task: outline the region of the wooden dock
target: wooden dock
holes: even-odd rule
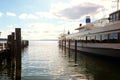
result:
[[[0,69],[0,71],[4,68],[6,67],[7,68],[10,70],[9,75],[10,75],[12,80],[21,80],[21,53],[22,49],[23,49],[29,45],[29,44],[28,40],[22,40],[21,37],[21,30],[20,28],[16,28],[15,31],[16,32],[13,32],[9,35],[8,36],[7,41],[5,42],[0,43],[0,66],[2,66]]]

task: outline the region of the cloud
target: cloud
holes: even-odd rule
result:
[[[53,37],[49,35],[53,33],[52,32],[54,30],[52,30],[54,25],[53,24],[45,23],[31,23],[29,24],[28,25],[26,29],[24,29],[23,34],[24,36],[22,37],[29,39],[36,39],[34,40],[39,39],[45,39],[48,38],[46,39],[50,38],[54,38]],[[49,33],[46,33],[46,31],[49,31]],[[53,34],[53,35],[54,35],[55,34]]]
[[[7,38],[8,34],[9,36],[13,31],[14,33],[14,29],[10,29],[6,30],[8,29],[4,30],[1,29],[0,31],[1,33],[0,37],[3,38]]]
[[[73,7],[68,7],[58,11],[54,11],[53,14],[59,17],[70,19],[79,19],[83,16],[88,15],[94,15],[102,10],[103,10],[104,7],[103,6],[92,3],[87,2],[85,3],[84,3],[72,6]],[[55,6],[54,5],[54,7],[55,7]]]
[[[106,0],[102,1],[104,0],[91,0],[93,1],[89,0],[69,0],[71,1],[64,2],[58,1],[58,2],[51,5],[49,13],[50,11],[52,14],[60,19],[74,20],[76,20],[74,19],[79,20],[84,18],[85,20],[85,16],[88,15],[92,17],[93,18],[99,19],[104,17],[108,17],[109,13],[113,12],[113,11],[117,9],[112,10],[114,9],[111,9],[111,5],[113,5],[112,1]]]
[[[21,35],[22,33],[22,39],[38,40],[43,39],[58,39],[59,35],[60,34],[64,32],[65,32],[66,34],[69,29],[70,33],[73,33],[75,28],[79,27],[79,22],[73,22],[75,21],[71,22],[72,21],[68,22],[62,23],[58,25],[58,24],[49,23],[45,22],[41,22],[31,23],[24,25],[26,27],[22,28],[21,32],[22,30]],[[16,26],[18,27],[22,27],[18,25],[20,24],[10,24],[6,27],[8,27],[8,30],[1,30],[2,34],[1,37],[7,37],[8,34],[11,34],[12,31],[13,33]]]
[[[16,16],[16,14],[11,12],[7,12],[6,15],[9,16]]]
[[[21,30],[24,32],[22,32],[23,38],[24,39],[32,39],[36,40],[41,39],[58,39],[59,35],[60,34],[64,32],[64,30],[66,34],[67,33],[68,29],[71,33],[75,31],[73,30],[79,26],[79,22],[68,22],[60,25],[49,23],[47,23],[43,22],[45,23],[39,22],[41,23],[31,23],[27,25],[26,29]]]
[[[18,24],[10,24],[6,26],[10,29],[15,29],[16,27],[20,27],[20,25]]]
[[[21,19],[39,19],[43,18],[52,19],[71,19],[69,20],[81,19],[83,17],[85,18],[86,15],[91,15],[89,16],[101,18],[103,17],[103,12],[108,12],[108,10],[104,8],[109,7],[110,7],[110,3],[111,5],[110,1],[105,1],[97,0],[97,2],[96,4],[96,0],[93,0],[91,3],[91,0],[84,1],[82,0],[83,1],[77,0],[72,0],[70,1],[65,3],[65,2],[52,3],[50,8],[48,12],[35,12],[34,14],[28,13],[23,13],[18,17]]]
[[[40,17],[38,18],[45,18],[52,19],[56,19],[59,18],[50,12],[36,12],[36,15]]]
[[[1,13],[0,11],[0,18],[3,14],[2,11]]]
[[[38,16],[32,14],[22,13],[19,17],[19,19],[38,19]]]

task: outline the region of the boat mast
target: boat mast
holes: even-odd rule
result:
[[[117,11],[119,8],[119,0],[117,0]]]
[[[119,8],[119,0],[115,1],[112,2],[117,2],[117,11]]]

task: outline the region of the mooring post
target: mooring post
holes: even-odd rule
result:
[[[75,65],[77,62],[77,40],[75,40]]]
[[[69,44],[68,51],[69,51],[68,54],[69,60],[70,58],[70,41],[69,39],[68,46]]]
[[[16,33],[12,32],[11,37],[11,53],[10,51],[11,55],[11,70],[10,71],[11,75],[11,79],[14,79],[16,77],[14,76],[15,74],[14,75],[15,69],[15,51],[14,53],[15,46],[14,48],[15,40],[15,34]]]
[[[20,28],[16,28],[15,30],[16,36],[16,80],[21,80],[21,29]]]
[[[12,55],[11,51],[12,47],[12,42],[11,44],[12,40],[12,35],[8,35],[8,39],[7,44],[8,44],[9,52],[7,55],[7,61],[8,67],[11,67],[12,65]]]
[[[26,46],[28,46],[29,45],[29,41],[27,39],[26,41]]]
[[[12,67],[13,65],[14,60],[13,62],[14,56],[14,33],[12,33],[11,38],[11,50],[12,62]]]
[[[58,42],[60,48],[60,39]]]
[[[59,46],[60,44],[60,48],[62,48],[62,40],[58,40],[60,41]]]
[[[65,55],[66,57],[66,38],[64,44]]]
[[[16,33],[12,32],[11,43],[12,44],[11,47],[12,59],[12,67],[14,70],[15,64],[15,34]]]
[[[61,44],[62,50],[63,48],[63,41],[62,39]]]

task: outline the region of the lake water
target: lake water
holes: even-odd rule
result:
[[[85,55],[83,55],[85,54],[80,52],[78,53],[77,62],[78,66],[75,66],[74,57],[74,51],[71,51],[71,56],[72,57],[68,58],[68,52],[67,50],[65,54],[65,51],[58,47],[58,42],[56,41],[30,41],[29,46],[29,47],[25,49],[22,53],[22,68],[21,79],[24,80],[120,80],[120,75],[119,77],[120,71],[120,65],[119,61],[108,60],[106,59]],[[0,80],[11,80],[7,78],[7,75],[1,75],[0,78]],[[2,72],[1,74],[3,74]]]

